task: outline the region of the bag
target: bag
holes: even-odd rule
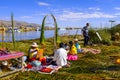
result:
[[[31,62],[32,65],[36,67],[37,67],[41,65],[41,63],[42,62],[35,60]]]
[[[39,60],[43,58],[43,49],[39,49],[37,55],[36,54],[36,59],[40,59]]]

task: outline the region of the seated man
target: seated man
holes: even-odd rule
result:
[[[49,62],[49,64],[53,61],[55,61],[58,67],[59,66],[63,67],[67,67],[71,66],[67,64],[67,52],[64,48],[64,43],[60,43],[59,46],[60,48],[56,50],[52,61]]]

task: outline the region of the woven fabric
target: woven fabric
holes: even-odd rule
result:
[[[15,58],[18,58],[24,56],[24,53],[20,52],[16,52],[12,54],[11,53],[6,55],[0,56],[0,61],[7,60]]]

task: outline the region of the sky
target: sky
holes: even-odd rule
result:
[[[0,20],[10,20],[11,13],[15,14],[14,15],[14,20],[21,21],[30,22],[28,23],[33,23],[42,24],[43,18],[46,16],[44,15],[49,15],[46,19],[46,25],[51,25],[51,27],[54,23],[53,20],[50,15],[51,14],[53,14],[55,17],[57,21],[58,27],[80,27],[80,28],[84,26],[88,22],[90,23],[91,27],[97,28],[98,27],[102,28],[105,27],[111,27],[110,24],[112,24],[108,21],[112,20],[116,21],[113,24],[115,25],[120,23],[120,0],[0,0]]]

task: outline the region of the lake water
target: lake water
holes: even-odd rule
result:
[[[33,39],[40,38],[40,31],[32,31],[28,32],[15,32],[14,36],[15,34],[15,40],[17,41],[24,40],[28,40]],[[81,34],[81,30],[80,29],[78,30],[59,30],[59,35],[69,35],[67,36],[72,35],[77,33],[79,36]],[[11,42],[12,40],[12,33],[4,33],[4,40],[2,41],[7,42]],[[49,38],[54,36],[54,30],[47,30],[43,33],[45,33],[45,38]],[[2,34],[0,34],[0,43],[2,40]]]

